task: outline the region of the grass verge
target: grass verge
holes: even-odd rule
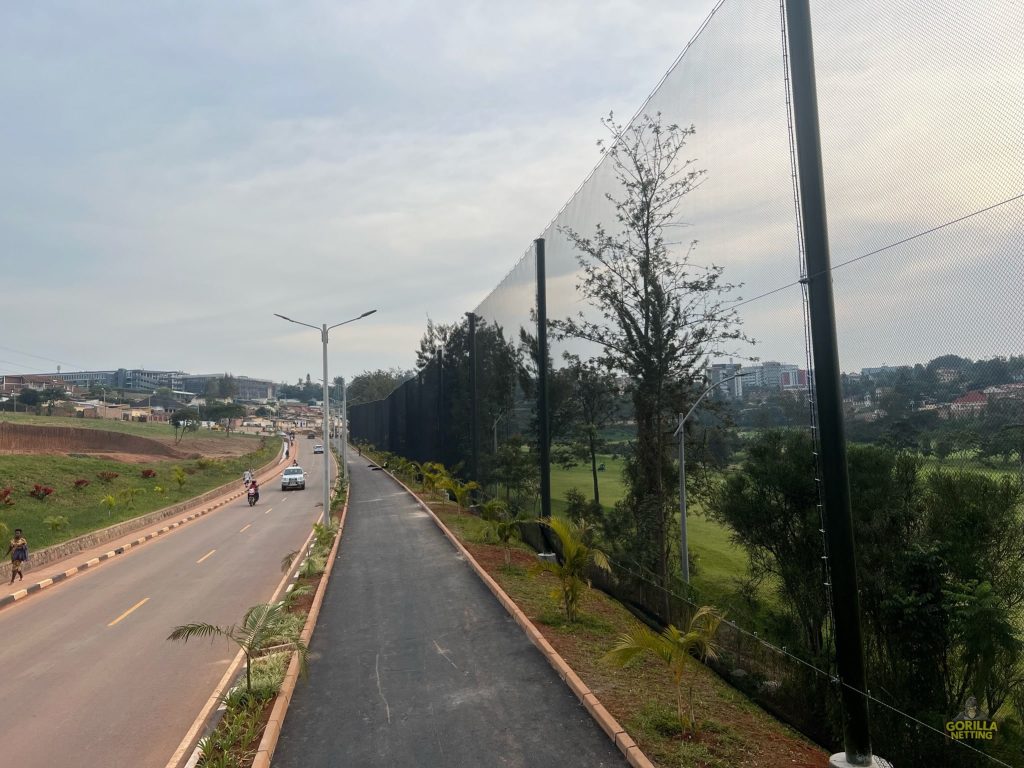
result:
[[[243,456],[227,459],[199,459],[184,461],[157,461],[147,464],[134,464],[83,455],[0,455],[0,491],[10,487],[9,504],[0,504],[0,520],[11,529],[21,527],[33,551],[187,500],[241,477],[244,469],[258,467],[270,462],[280,449],[279,440],[254,441],[254,451]],[[41,500],[30,495],[36,484],[54,491]],[[64,524],[47,523],[46,518],[64,518]],[[152,477],[142,477],[147,469],[153,473]],[[87,481],[77,489],[76,481]]]

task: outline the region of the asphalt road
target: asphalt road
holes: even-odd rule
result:
[[[309,680],[298,683],[273,761],[274,768],[440,768],[514,766],[585,768],[626,765],[624,759],[520,629],[412,498],[384,473],[372,470],[352,451],[352,495],[344,533],[313,639]]]
[[[282,493],[277,479],[262,485],[260,502],[251,509],[244,497],[97,568],[0,611],[0,743],[7,745],[11,761],[23,768],[163,768],[214,689],[238,649],[225,641],[194,640],[185,645],[164,640],[175,625],[198,621],[227,625],[239,622],[248,606],[268,600],[281,580],[280,561],[285,554],[302,546],[321,510],[323,465],[304,443],[300,446],[300,460],[308,474],[307,490]]]

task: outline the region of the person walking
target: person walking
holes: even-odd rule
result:
[[[16,575],[21,581],[23,578],[22,568],[24,563],[28,558],[28,552],[27,541],[24,537],[21,529],[19,528],[14,530],[14,537],[11,541],[7,552],[11,557],[11,579],[10,583],[13,584]]]

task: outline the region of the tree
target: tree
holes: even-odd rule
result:
[[[172,413],[169,419],[170,423],[174,429],[175,445],[179,444],[187,431],[197,431],[199,426],[200,416],[197,410],[193,408],[183,408],[177,410]]]
[[[347,385],[347,398],[350,406],[384,399],[401,384],[412,376],[413,373],[397,368],[366,371],[354,377]]]
[[[691,677],[687,695],[687,714],[684,718],[683,699],[683,682],[687,669],[698,661],[703,662],[717,658],[716,645],[714,639],[722,619],[711,606],[701,606],[691,618],[687,629],[684,633],[671,624],[658,635],[640,624],[622,635],[616,645],[605,657],[619,666],[624,666],[637,657],[649,653],[664,663],[670,671],[676,691],[677,713],[682,731],[696,735],[697,729],[693,698],[693,682]]]
[[[306,674],[308,650],[301,638],[301,629],[291,621],[282,602],[267,604],[258,604],[248,609],[240,626],[222,627],[207,623],[195,623],[177,626],[168,637],[167,640],[187,642],[193,638],[208,637],[212,639],[219,637],[226,638],[239,646],[246,658],[246,692],[251,695],[252,687],[251,672],[252,660],[261,651],[271,646],[282,646],[298,653],[301,672]]]
[[[807,432],[772,430],[762,433],[747,445],[746,458],[740,471],[728,474],[712,507],[714,516],[732,529],[735,541],[747,549],[754,578],[772,576],[778,585],[780,602],[795,615],[802,630],[804,648],[817,657],[825,647],[824,627],[828,611],[822,584],[825,580],[822,561],[823,549],[817,491],[814,479],[816,475],[813,444]]]
[[[21,404],[27,407],[34,407],[38,406],[42,399],[39,391],[31,388],[25,387],[20,392],[16,400]]]
[[[615,377],[608,371],[592,361],[582,362],[578,357],[566,354],[568,365],[566,371],[571,387],[571,396],[579,416],[575,424],[573,436],[582,447],[590,461],[593,485],[593,500],[600,506],[600,495],[598,482],[597,453],[604,448],[604,441],[600,436],[601,430],[613,420],[617,407],[617,385]]]
[[[245,408],[239,404],[235,403],[212,403],[207,406],[207,418],[211,421],[217,421],[223,425],[227,434],[230,435],[232,427],[231,424],[232,420],[242,418],[245,414]]]
[[[597,313],[588,317],[585,313],[551,323],[559,337],[590,341],[600,349],[598,360],[606,369],[626,375],[637,427],[636,445],[626,464],[627,493],[623,504],[634,520],[630,556],[643,568],[655,573],[664,587],[669,583],[670,522],[674,520],[675,470],[673,465],[675,416],[696,394],[708,353],[742,337],[738,313],[724,304],[723,295],[735,287],[722,281],[722,267],[698,268],[689,261],[695,244],[681,254],[672,253],[664,229],[675,224],[681,199],[695,188],[705,174],[682,156],[687,140],[696,129],[663,124],[660,115],[642,115],[627,128],[616,124],[611,116],[603,122],[613,138],[603,151],[619,184],[618,195],[607,195],[615,210],[614,232],[599,224],[592,238],[570,229],[561,230],[575,247],[582,275],[576,288]]]
[[[233,375],[225,373],[225,375],[217,379],[217,397],[224,399],[229,399],[235,397],[238,391],[237,384]]]

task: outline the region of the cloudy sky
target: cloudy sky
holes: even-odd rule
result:
[[[525,2],[510,4],[470,0],[227,2],[41,2],[0,5],[0,272],[5,289],[0,308],[0,370],[15,372],[74,368],[143,367],[220,371],[290,380],[320,369],[319,337],[272,317],[275,311],[315,324],[337,322],[375,307],[379,314],[332,335],[332,376],[383,366],[408,366],[428,316],[450,322],[479,302],[537,236],[598,159],[599,117],[611,109],[628,114],[636,110],[710,10],[709,0]]]
[[[529,315],[529,268],[512,269],[537,235],[548,235],[552,316],[574,311],[572,256],[559,240],[558,225],[587,230],[609,213],[602,199],[612,177],[602,168],[546,229],[598,160],[599,117],[611,110],[624,118],[640,107],[714,6],[712,0],[524,0],[515,4],[458,0],[219,2],[39,2],[0,4],[0,372],[122,367],[170,368],[291,380],[320,370],[319,336],[272,317],[276,311],[314,324],[339,322],[371,308],[379,313],[331,335],[331,376],[409,364],[428,317],[444,323],[477,306],[514,321]],[[1006,202],[1024,191],[1022,152],[1024,7],[1015,0],[995,0],[976,11],[946,0],[813,4],[831,237],[836,263],[886,249],[835,274],[843,368],[925,360],[949,351],[974,357],[1022,352],[1023,202]],[[778,12],[776,0],[727,0],[648,105],[696,129],[691,148],[708,180],[683,208],[679,243],[698,239],[697,262],[722,264],[747,300],[798,278]],[[799,363],[803,337],[799,288],[742,305],[748,332],[760,345],[743,353]],[[885,247],[989,206],[993,211],[896,248]]]

